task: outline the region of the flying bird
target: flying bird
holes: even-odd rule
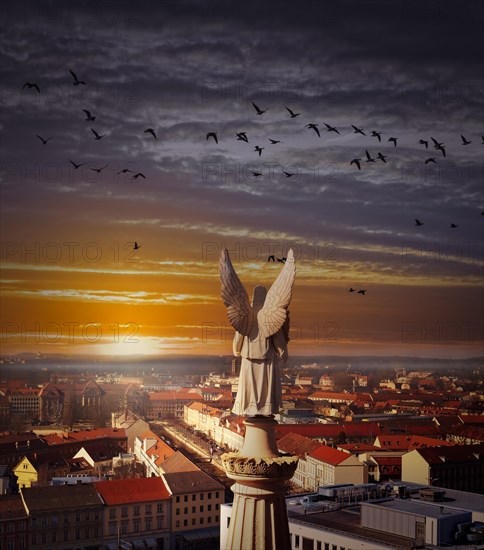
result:
[[[333,127],[326,123],[322,123],[326,126],[328,132],[335,132],[339,134],[341,134],[340,133],[336,127]]]
[[[252,173],[254,177],[258,177],[262,176],[262,173],[258,172],[252,172]]]
[[[462,145],[467,145],[471,143],[473,142],[471,140],[467,140],[463,135],[461,135],[462,143]]]
[[[267,260],[268,262],[272,261],[275,262],[275,257],[274,255],[270,255]]]
[[[236,134],[237,140],[244,141],[248,143],[249,141],[247,137],[247,136],[246,132],[239,132],[237,133]]]
[[[289,112],[290,116],[290,118],[295,118],[301,114],[299,113],[294,113],[291,109],[286,106],[287,107],[285,107],[288,112]]]
[[[52,137],[48,137],[47,139],[42,138],[40,135],[36,134],[36,137],[42,141],[43,145],[47,144],[48,141],[52,139]]]
[[[441,151],[444,157],[446,156],[446,151],[444,146],[442,145],[444,144],[439,144],[434,147],[434,148]]]
[[[264,147],[255,146],[254,151],[257,152],[258,152],[260,158],[261,154],[261,153],[264,148]]]
[[[257,113],[257,115],[263,115],[269,109],[264,110],[260,109],[253,101],[252,104]]]
[[[415,219],[415,225],[418,226],[422,226],[424,223],[417,219]]]
[[[283,171],[283,172],[286,176],[288,178],[292,177],[295,174],[291,173],[288,173],[290,172]]]
[[[73,161],[69,159],[69,162],[73,165],[76,170],[81,167],[85,165],[87,163],[84,163],[78,164]]]
[[[313,129],[320,138],[320,134],[317,123],[316,124],[311,123],[306,125],[306,128]]]
[[[76,86],[82,84],[82,85],[86,85],[86,82],[82,81],[79,80],[77,76],[73,71],[69,69],[69,71],[72,76],[74,80],[73,85]]]
[[[371,157],[368,151],[366,149],[365,154],[366,152],[366,158],[367,156],[366,162],[375,162],[375,159]]]
[[[90,111],[83,109],[83,111],[86,115],[86,117],[85,121],[93,121],[97,118],[96,117],[91,115]]]
[[[362,290],[358,290],[357,293],[363,295],[365,295],[366,291],[365,289],[360,289]]]
[[[141,245],[137,245],[139,244],[135,241],[134,243],[133,250],[139,250],[137,249],[141,248]]]
[[[29,89],[34,89],[39,93],[40,93],[40,89],[38,85],[35,83],[26,82],[23,86],[22,89],[28,88]]]
[[[421,139],[418,142],[418,144],[425,145],[425,148],[428,149],[428,141]]]
[[[355,164],[360,171],[361,169],[361,165],[360,163],[361,159],[353,159],[350,163],[350,165]]]
[[[121,170],[115,175],[118,175],[122,173],[124,174],[129,172],[132,173],[133,171],[127,168],[125,168]]]
[[[144,129],[144,133],[149,133],[155,138],[153,139],[157,139],[157,136],[154,130],[155,129],[149,128],[145,130]]]
[[[286,262],[287,258],[285,257],[281,258],[277,258],[277,262],[284,263]]]
[[[437,149],[445,144],[442,142],[438,142],[435,138],[431,137],[431,141],[432,140],[434,144],[434,148]]]
[[[105,134],[101,134],[103,135],[98,134],[95,130],[91,128],[91,130],[93,133],[95,137],[94,139],[96,140],[100,140],[107,135]]]
[[[280,140],[276,140],[269,138],[268,139],[271,143],[272,144],[282,143],[281,142]]]
[[[373,137],[377,137],[379,142],[381,142],[381,132],[372,131],[371,136]]]
[[[351,288],[347,291],[351,293],[352,292],[356,292],[354,291],[356,290],[351,287]]]
[[[110,165],[106,165],[100,168],[91,168],[91,170],[97,172],[99,175],[102,171],[103,170],[109,166]]]
[[[131,178],[130,177],[131,181],[137,180],[139,177],[143,177],[141,178],[146,179],[145,175],[141,173],[138,173],[134,174]]]
[[[425,160],[425,164],[433,163],[436,164],[436,161],[434,157],[430,157],[432,158],[429,158]]]
[[[352,124],[351,126],[353,127],[354,131],[354,133],[358,133],[366,136],[366,135],[363,130],[364,129],[361,129]]]
[[[386,163],[386,158],[388,157],[384,155],[380,152],[378,152],[377,158],[381,160],[385,163]]]
[[[457,224],[451,223],[449,227],[452,228],[457,228],[458,226]]]
[[[210,132],[206,134],[206,139],[209,140],[209,138],[213,138],[213,139],[217,145],[218,143],[217,133],[215,132]]]
[[[392,142],[394,143],[394,147],[398,146],[397,145],[397,139],[399,138],[391,137],[388,140],[388,142]]]

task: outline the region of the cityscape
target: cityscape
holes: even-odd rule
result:
[[[93,1],[25,0],[5,3],[1,12],[0,283],[0,550],[484,550],[484,57],[482,1],[286,0],[143,0]]]

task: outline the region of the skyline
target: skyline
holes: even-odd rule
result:
[[[227,246],[235,268],[250,296],[255,284],[272,284],[282,264],[266,260],[272,254],[281,259],[293,247],[297,270],[291,306],[291,355],[393,355],[433,357],[469,357],[483,355],[483,188],[484,132],[482,2],[427,2],[421,5],[403,1],[383,6],[378,2],[303,3],[303,8],[288,2],[225,4],[217,2],[137,3],[42,3],[8,4],[3,16],[2,71],[1,261],[1,354],[26,352],[114,355],[193,354],[231,354],[232,333],[220,295],[218,268],[220,250]],[[446,156],[432,147],[432,138],[445,144]],[[246,131],[250,143],[236,138],[236,133]],[[367,290],[365,295],[347,292],[350,288]],[[352,125],[364,129],[366,136],[355,133]],[[361,170],[350,161],[361,157]],[[216,131],[218,143],[206,135]],[[318,124],[319,135],[307,124]],[[380,141],[371,132],[382,132]]]

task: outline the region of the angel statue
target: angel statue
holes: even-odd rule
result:
[[[282,403],[282,395],[280,375],[279,359],[286,360],[289,337],[289,315],[288,308],[291,298],[291,292],[295,277],[295,262],[292,249],[288,252],[285,264],[268,292],[264,286],[256,286],[251,304],[247,293],[232,265],[228,252],[225,248],[221,253],[220,262],[221,296],[226,307],[229,322],[236,331],[233,342],[233,353],[242,358],[237,396],[232,410],[236,415],[257,416],[268,416],[278,413]]]

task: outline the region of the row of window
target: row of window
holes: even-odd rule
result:
[[[49,525],[55,526],[59,524],[59,517],[56,513],[51,515],[47,514],[42,516],[33,516],[31,520],[32,522],[32,526],[35,527],[39,525],[45,526]],[[80,522],[81,520],[86,521],[92,521],[90,520],[99,521],[100,519],[100,512],[98,511],[92,512],[88,511],[83,514],[79,511],[75,511],[75,521]],[[69,523],[69,513],[64,511],[63,516],[63,523],[65,524]]]
[[[205,493],[199,493],[199,500],[203,501],[205,498]],[[213,493],[208,491],[207,495],[207,499],[212,499]],[[197,494],[195,493],[193,494],[192,495],[191,500],[194,501],[197,499]],[[181,501],[181,496],[179,495],[177,496],[176,497],[176,503],[180,503]],[[215,498],[218,499],[220,495],[220,491],[215,491]],[[183,498],[183,502],[188,502],[188,495],[184,495]]]
[[[301,548],[300,544],[302,537],[303,543],[302,547],[305,548],[309,547],[312,548],[314,547],[314,543],[313,539],[306,538],[299,535],[294,535],[294,548],[297,549]],[[346,547],[335,544],[327,543],[329,542],[316,541],[316,550],[346,550]]]
[[[7,550],[25,550],[26,548],[26,537],[22,537],[17,540],[17,545],[16,543],[16,539],[8,539],[5,547],[1,546],[1,541],[0,544],[0,549],[6,548],[4,549]]]
[[[204,505],[200,505],[198,511],[196,506],[192,506],[191,509],[191,513],[197,513],[197,511],[201,513],[205,512]],[[175,515],[180,515],[181,513],[181,508],[176,507],[175,511]],[[189,513],[189,507],[185,507],[184,506],[183,511],[184,515]],[[212,511],[212,505],[208,503],[207,508],[208,512]],[[215,503],[215,510],[219,510],[219,503]]]
[[[51,531],[49,537],[47,532],[36,533],[32,533],[32,537],[31,539],[32,545],[41,544],[45,544],[48,542],[55,543],[61,540],[57,531]],[[84,528],[76,528],[73,533],[75,540],[80,540],[94,538],[99,538],[99,527],[95,527],[91,530],[88,526]],[[66,542],[71,540],[69,536],[70,530],[63,530],[63,541]]]
[[[5,532],[10,533],[14,532],[15,531],[25,531],[27,526],[27,522],[25,521],[21,521],[15,522],[11,521],[7,523],[6,522],[6,527]],[[0,533],[3,533],[4,524],[0,522]]]
[[[197,525],[197,519],[198,521],[198,525],[204,525],[205,523],[205,519],[207,520],[206,524],[212,524],[212,517],[210,516],[206,518],[201,517],[199,518],[192,518],[191,521],[191,525],[193,526]],[[217,524],[219,521],[219,517],[217,514],[213,519],[214,524]],[[184,519],[186,520],[183,520],[183,526],[186,527],[190,524],[189,523],[188,519]],[[176,520],[175,525],[178,529],[181,525],[181,520]]]
[[[142,522],[141,518],[136,518],[132,520],[132,528],[130,531],[130,520],[113,521],[109,522],[109,534],[110,536],[118,534],[118,532],[123,535],[131,533],[139,533],[142,529]],[[149,517],[144,517],[144,531],[150,531],[154,529],[160,530],[166,527],[164,516],[156,516],[156,522],[153,522],[153,518]]]
[[[125,518],[129,516],[129,507],[124,505],[121,509],[121,517]],[[132,510],[133,510],[132,516],[139,516],[141,513],[141,505],[135,505]],[[151,515],[154,505],[152,509],[152,504],[145,504],[144,509],[145,515]],[[111,508],[109,511],[109,519],[116,519],[117,515],[117,508]],[[156,506],[156,513],[160,514],[164,512],[162,503],[158,503]]]

